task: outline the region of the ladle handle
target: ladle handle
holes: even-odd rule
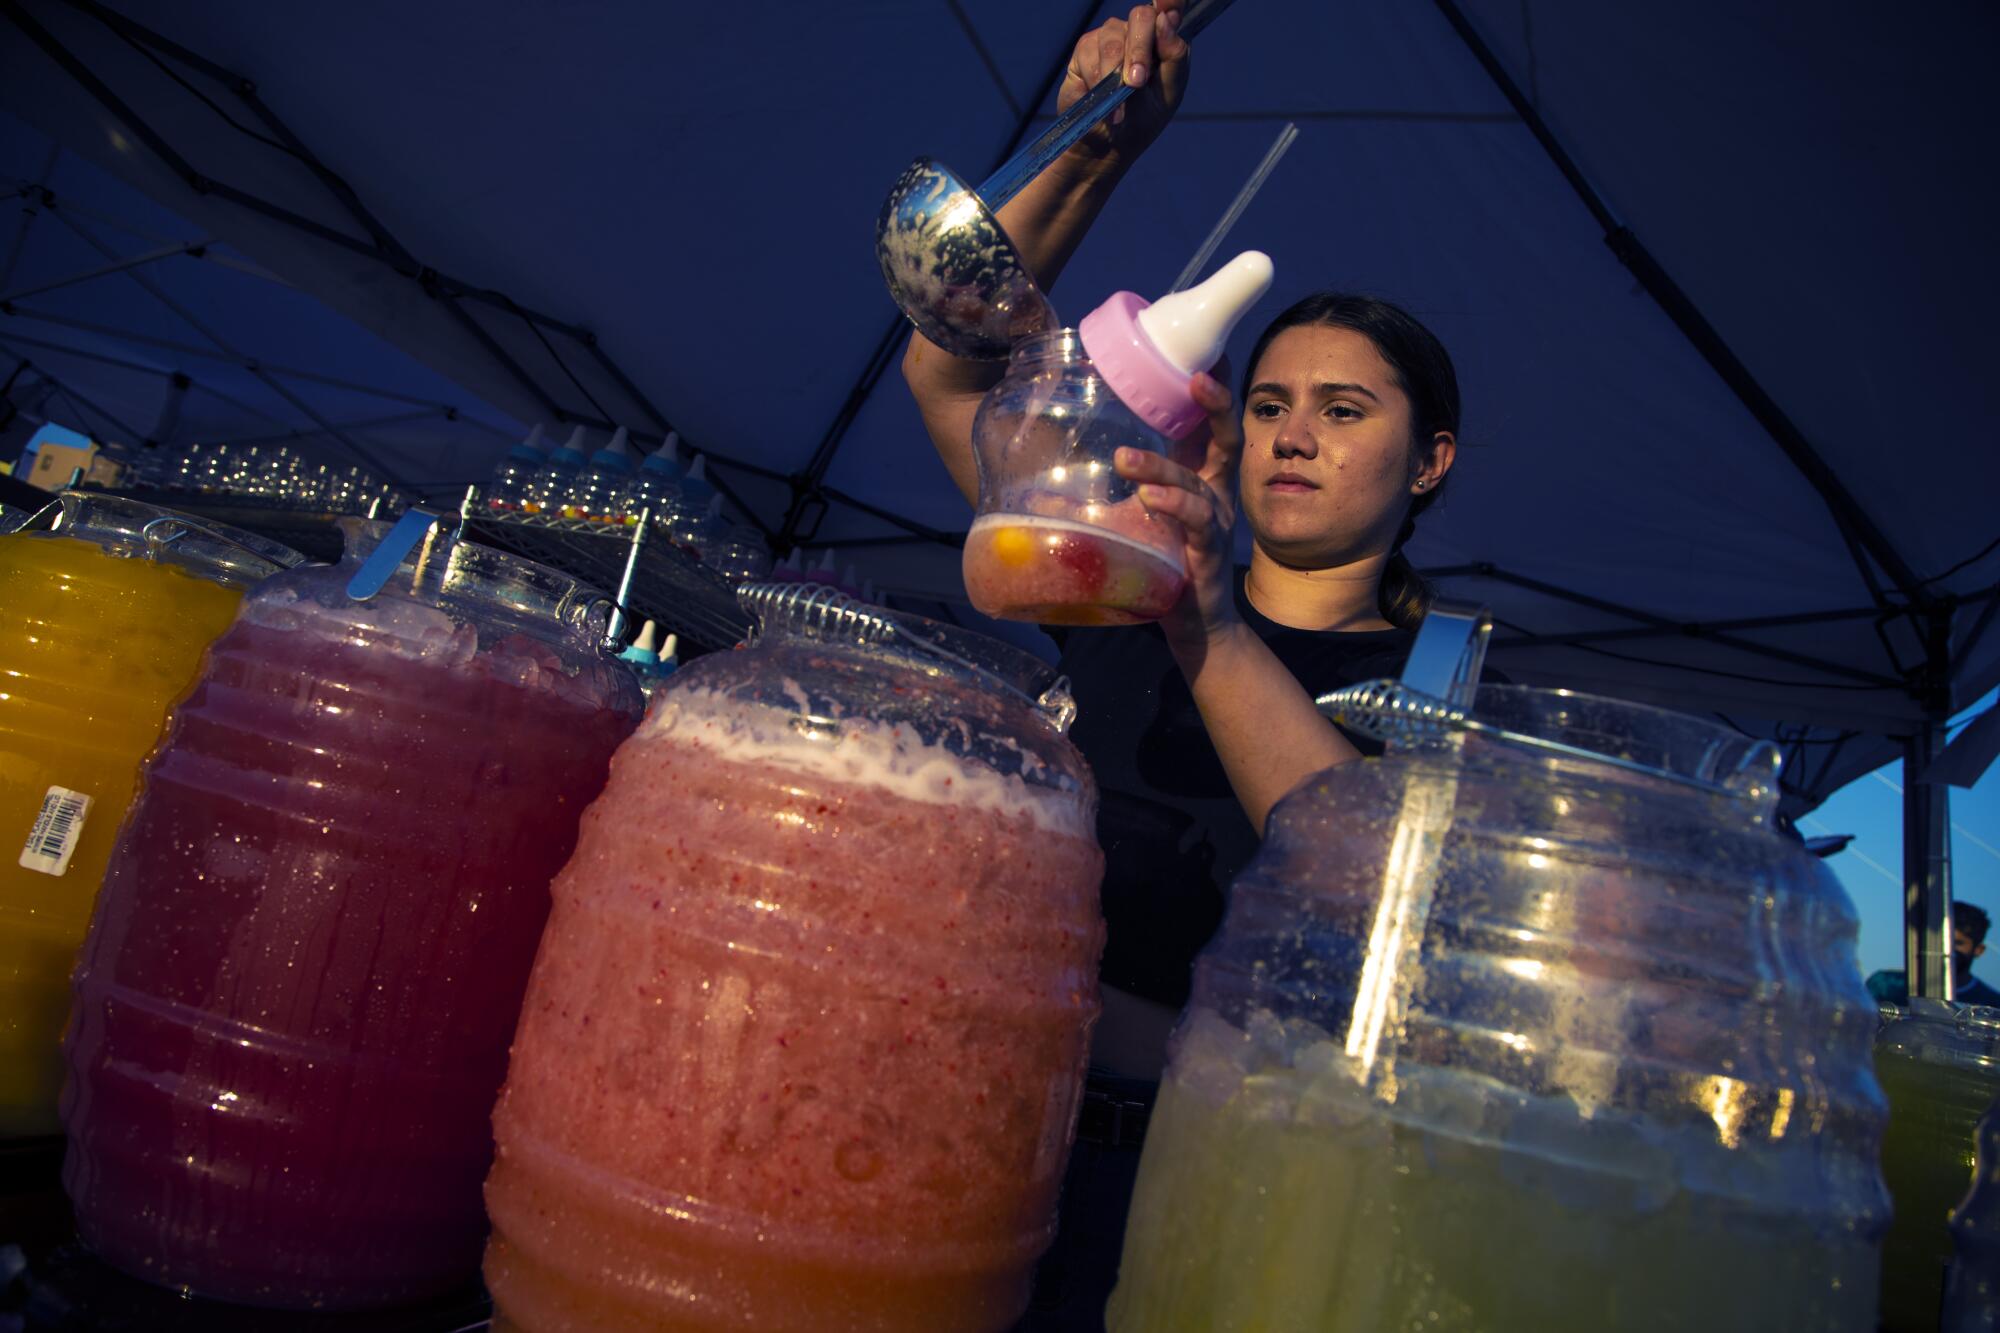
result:
[[[977,192],[990,210],[996,211],[1107,116],[1135,90],[1125,84],[1122,69],[1110,73],[1058,118],[1041,136],[1029,143],[991,174]],[[1190,41],[1232,4],[1235,0],[1198,0],[1185,14],[1177,33]]]

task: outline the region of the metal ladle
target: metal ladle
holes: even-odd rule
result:
[[[946,165],[920,156],[896,181],[877,220],[877,257],[892,297],[920,332],[954,356],[985,360],[1005,359],[1017,341],[1060,327],[1058,318],[993,213],[1123,103],[1133,91],[1118,70],[1107,75],[1038,137],[1003,164],[976,191]],[[1199,0],[1186,13],[1177,32],[1190,41],[1234,0]]]

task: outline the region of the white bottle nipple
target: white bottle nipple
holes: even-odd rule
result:
[[[1187,374],[1206,371],[1218,361],[1231,331],[1244,313],[1269,290],[1273,275],[1273,263],[1266,254],[1254,250],[1244,252],[1197,286],[1163,297],[1137,315],[1137,322],[1161,354]]]
[[[618,426],[609,443],[599,452],[599,456],[630,459],[634,457],[629,445],[629,433],[626,427]]]
[[[573,429],[572,434],[562,447],[573,451],[579,454],[585,453],[584,445],[586,440],[586,431],[584,427],[579,425]]]

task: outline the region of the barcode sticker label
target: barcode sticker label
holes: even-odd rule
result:
[[[80,837],[92,798],[86,794],[52,785],[45,797],[18,863],[21,867],[56,876],[64,875]]]

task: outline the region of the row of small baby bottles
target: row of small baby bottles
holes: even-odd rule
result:
[[[678,435],[671,432],[660,449],[640,460],[629,444],[629,432],[620,427],[603,447],[587,452],[586,428],[576,427],[566,442],[551,449],[543,445],[544,427],[536,425],[528,437],[510,448],[484,489],[486,507],[493,515],[547,522],[630,525],[648,511],[661,533],[735,582],[762,576],[771,570],[771,555],[761,533],[752,525],[728,523],[702,458],[686,466],[679,457]],[[359,466],[318,465],[289,445],[196,444],[172,451],[145,450],[127,463],[128,488],[251,498],[276,506],[336,513],[400,514],[415,498]]]
[[[771,556],[761,534],[753,525],[730,525],[723,516],[721,497],[706,476],[706,460],[698,457],[688,466],[679,459],[679,434],[670,431],[659,449],[641,459],[632,450],[628,431],[620,426],[602,448],[586,453],[587,431],[579,425],[564,443],[548,450],[543,447],[543,427],[539,424],[502,459],[485,489],[486,508],[495,515],[551,523],[632,525],[646,513],[667,538],[698,556],[734,582],[757,577],[771,570]]]

